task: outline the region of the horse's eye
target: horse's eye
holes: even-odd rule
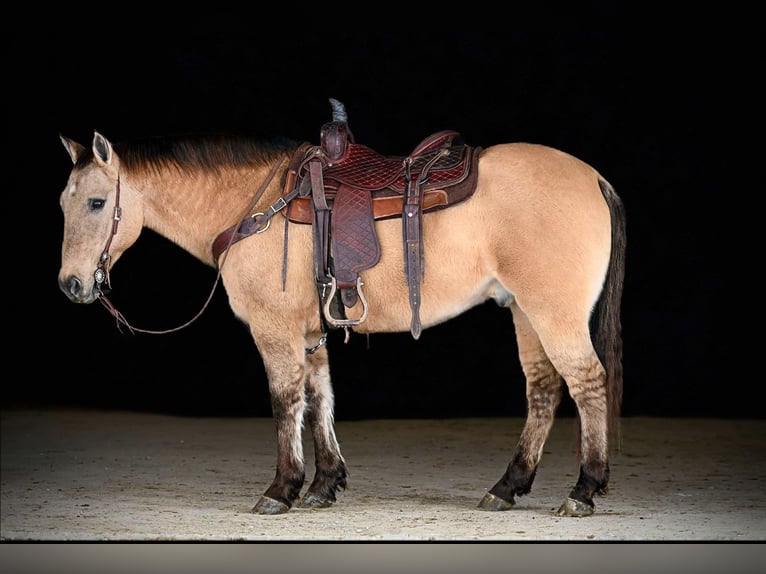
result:
[[[88,200],[88,206],[89,210],[93,211],[97,211],[102,209],[106,202],[104,199],[92,198]]]

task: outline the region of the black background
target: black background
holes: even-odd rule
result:
[[[741,220],[755,211],[762,184],[756,184],[762,133],[762,45],[753,14],[730,7],[671,16],[658,7],[580,6],[572,9],[456,6],[437,23],[429,15],[368,5],[357,14],[329,5],[274,7],[262,15],[255,3],[241,12],[195,11],[164,17],[129,6],[48,12],[42,25],[31,13],[9,24],[6,80],[10,185],[4,191],[13,204],[5,213],[6,373],[3,386],[3,404],[41,403],[147,410],[193,415],[271,415],[263,367],[245,327],[232,315],[220,286],[208,310],[189,328],[170,335],[122,334],[101,305],[76,306],[56,286],[63,221],[57,202],[72,166],[58,133],[89,146],[95,129],[113,141],[141,136],[205,132],[247,133],[266,139],[281,136],[316,143],[320,126],[330,119],[329,96],[345,102],[356,139],[386,154],[405,154],[430,132],[454,128],[473,146],[524,140],[558,147],[594,165],[612,182],[625,203],[628,221],[627,275],[623,303],[625,387],[624,413],[629,416],[764,417],[758,398],[762,374],[742,375],[753,361],[744,342],[759,335],[745,324],[756,319],[757,304],[748,306],[746,288],[761,271],[745,257],[755,250],[731,236],[748,228]],[[345,345],[341,333],[333,333],[329,341],[338,420],[379,417],[522,416],[526,409],[510,314],[489,302],[412,340],[410,334],[355,336]],[[215,271],[147,230],[113,270],[111,299],[134,326],[166,330],[185,322],[200,310],[215,280]]]

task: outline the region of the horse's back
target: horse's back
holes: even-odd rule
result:
[[[482,151],[479,163],[479,180],[477,194],[487,194],[489,203],[508,206],[497,215],[538,216],[543,212],[545,218],[550,217],[549,209],[559,210],[566,209],[570,217],[582,212],[588,213],[595,209],[608,214],[598,183],[601,176],[592,166],[566,152],[540,144],[511,143],[492,146]]]

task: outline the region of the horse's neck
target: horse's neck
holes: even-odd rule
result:
[[[248,209],[269,175],[270,165],[242,169],[226,169],[217,174],[203,174],[188,176],[166,173],[153,176],[137,187],[144,201],[144,225],[178,245],[205,263],[214,265],[211,248],[214,240],[222,231],[249,216]],[[265,211],[281,192],[280,183],[282,169],[274,175],[258,203],[252,211]]]

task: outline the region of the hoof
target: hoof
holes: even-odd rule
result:
[[[574,499],[568,497],[555,514],[559,516],[584,517],[592,515],[594,512],[595,507]]]
[[[478,508],[482,510],[497,511],[504,511],[509,510],[514,506],[513,502],[509,502],[488,492],[487,492],[479,503]]]
[[[312,493],[307,493],[305,497],[297,504],[297,507],[310,509],[315,508],[327,508],[333,505],[332,501]]]
[[[252,513],[267,515],[276,515],[285,513],[289,511],[290,507],[286,504],[277,500],[268,497],[262,496],[255,506],[252,510]]]

